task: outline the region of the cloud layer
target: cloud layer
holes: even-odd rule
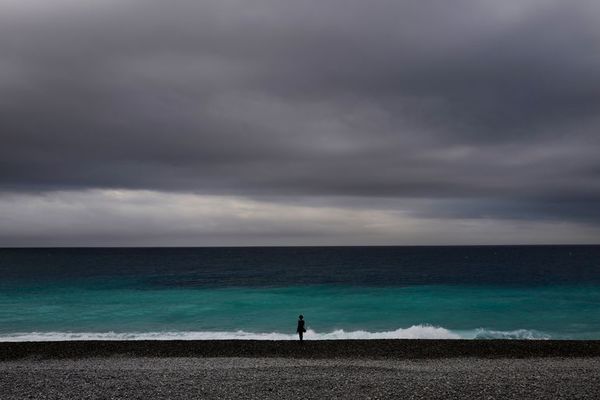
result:
[[[318,238],[321,232],[333,242],[356,244],[361,239],[379,243],[446,242],[444,232],[461,220],[511,226],[513,241],[490,227],[490,242],[538,242],[542,232],[523,229],[523,225],[554,224],[562,234],[546,239],[553,242],[599,242],[595,229],[600,223],[600,8],[595,1],[448,1],[333,0],[286,2],[272,0],[142,1],[5,0],[0,2],[0,185],[3,199],[18,197],[36,204],[54,193],[86,200],[91,208],[96,200],[110,205],[102,193],[116,189],[141,196],[158,193],[170,204],[180,204],[172,196],[227,199],[274,207],[304,207],[327,212],[308,220],[305,231]],[[348,233],[363,226],[359,222],[331,233],[324,222],[349,209],[367,215],[401,210],[404,216],[424,224],[436,219],[438,228],[420,236],[390,231],[348,239]],[[218,218],[232,227],[226,243],[252,244],[262,233],[235,231],[244,224],[210,208],[191,219],[198,221]],[[278,225],[272,215],[262,229],[273,237],[290,237],[285,243],[297,243],[297,220]],[[1,233],[5,243],[35,243],[46,239],[17,240],[20,225],[33,227],[32,217],[0,216],[15,223]],[[129,238],[148,230],[132,223]],[[79,218],[73,209],[62,217],[69,221]],[[472,236],[466,228],[461,241],[468,242]],[[89,225],[103,232],[101,221]],[[169,236],[158,225],[153,232]],[[116,231],[113,241],[126,240]],[[198,245],[214,241],[198,238]]]
[[[39,246],[131,246],[260,245],[394,245],[400,243],[408,245],[431,244],[431,238],[443,245],[467,244],[523,243],[532,244],[559,243],[581,243],[600,233],[600,228],[573,223],[543,221],[493,220],[486,218],[453,218],[413,217],[410,211],[399,209],[366,209],[349,204],[330,206],[314,204],[283,204],[279,202],[259,201],[229,196],[206,196],[148,191],[110,190],[94,190],[81,192],[53,192],[42,195],[23,194],[0,197],[0,243],[6,246],[19,246],[32,243]]]

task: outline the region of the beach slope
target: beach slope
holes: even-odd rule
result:
[[[72,342],[0,343],[0,391],[3,399],[41,398],[64,399],[74,398],[93,399],[105,398],[128,399],[252,398],[261,399],[297,398],[310,399],[333,398],[402,398],[424,399],[495,398],[501,399],[556,398],[596,398],[600,390],[600,342],[540,341],[477,341],[383,340],[378,341],[281,342],[239,341],[171,342]]]

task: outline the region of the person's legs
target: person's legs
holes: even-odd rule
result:
[[[300,341],[304,340],[303,339],[303,332],[298,332]]]

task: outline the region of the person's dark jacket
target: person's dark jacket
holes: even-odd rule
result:
[[[298,320],[297,331],[297,333],[304,332],[306,332],[305,325],[305,321],[303,320]]]

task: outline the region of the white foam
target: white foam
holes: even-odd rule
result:
[[[459,335],[441,327],[437,327],[426,325],[418,325],[407,328],[401,328],[393,331],[371,332],[361,330],[346,332],[343,330],[336,330],[329,333],[315,334],[315,339],[325,340],[348,339],[461,339]]]
[[[276,332],[262,333],[248,332],[241,330],[236,331],[175,331],[153,332],[35,332],[0,334],[0,342],[54,341],[87,340],[225,340],[297,340],[297,334]],[[309,330],[304,336],[308,340],[377,339],[517,339],[540,340],[550,339],[550,335],[540,331],[521,329],[510,331],[503,331],[489,330],[481,328],[467,331],[451,331],[445,328],[428,325],[415,325],[408,328],[401,328],[390,331],[371,332],[363,330],[347,331],[341,329],[322,333]]]
[[[9,334],[0,334],[0,342],[54,341],[85,340],[297,340],[297,334],[292,334],[275,332],[265,333],[256,333],[239,330],[237,331],[195,331],[173,332],[48,332],[13,333]],[[416,325],[408,328],[402,328],[391,331],[372,332],[360,330],[347,332],[341,329],[325,333],[319,333],[309,329],[304,337],[308,340],[370,339],[460,339],[461,336],[444,328],[425,325]]]
[[[531,330],[521,329],[510,331],[498,331],[482,329],[477,329],[475,333],[474,339],[515,339],[538,340],[545,340],[550,339],[550,335],[535,330]]]

